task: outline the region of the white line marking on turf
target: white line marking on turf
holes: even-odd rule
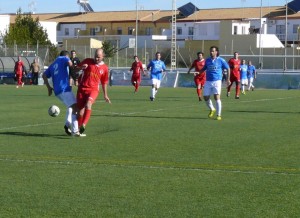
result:
[[[300,176],[300,174],[298,173],[286,172],[277,172],[275,168],[274,171],[268,170],[269,169],[256,171],[247,170],[229,169],[216,169],[218,168],[213,169],[213,166],[205,168],[206,167],[200,168],[202,167],[195,168],[179,167],[181,166],[176,167],[168,166],[158,166],[144,165],[116,164],[100,163],[88,162],[64,161],[60,161],[32,160],[12,159],[4,158],[0,158],[0,161],[7,162],[19,162],[32,163],[51,164],[72,165],[100,165],[108,167],[134,168],[149,169],[170,170],[176,170],[181,171],[179,170],[188,171],[210,172],[236,173],[243,174],[258,174],[275,175],[296,176]],[[297,169],[287,169],[285,170],[296,171],[300,171]],[[285,169],[276,169],[279,171],[283,171]]]
[[[31,124],[20,126],[9,127],[1,128],[0,131],[4,130],[8,130],[20,128],[36,127],[42,126],[53,125],[51,124],[62,123],[60,122],[55,122],[53,123],[45,123],[35,124]]]

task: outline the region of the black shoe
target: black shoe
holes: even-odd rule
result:
[[[82,125],[80,128],[79,133],[82,134],[85,130],[85,125]]]
[[[240,97],[239,96],[235,96],[235,99],[239,99]]]
[[[64,126],[65,132],[67,135],[71,136],[72,132],[71,129],[68,129],[70,128],[66,125]]]
[[[154,98],[152,97],[150,97],[150,101],[154,101]]]

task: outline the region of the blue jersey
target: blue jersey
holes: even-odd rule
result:
[[[253,78],[255,73],[256,69],[254,65],[248,65],[248,75],[247,73],[248,78]]]
[[[240,70],[241,68],[240,75],[240,79],[247,79],[247,77],[248,65],[244,64],[240,65]]]
[[[154,60],[150,61],[150,62],[147,67],[149,69],[151,66],[151,74],[159,74],[166,70],[166,67],[164,62],[160,60]]]
[[[223,74],[223,70],[225,69],[229,70],[229,66],[227,62],[222,58],[220,57],[215,58],[217,59],[212,59],[211,57],[206,59],[205,64],[203,69],[206,70],[206,81],[213,81],[222,80]]]
[[[56,96],[62,93],[63,92],[69,92],[71,91],[71,87],[69,83],[69,66],[68,62],[71,60],[68,57],[64,56],[59,56],[49,67],[45,72],[44,72],[47,77],[48,78],[52,78],[54,92]]]

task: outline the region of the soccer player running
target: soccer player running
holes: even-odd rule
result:
[[[204,93],[204,99],[208,108],[210,109],[210,111],[208,115],[209,118],[213,118],[215,113],[217,111],[217,115],[216,120],[221,120],[221,112],[222,106],[220,97],[221,93],[222,81],[222,73],[224,69],[226,69],[228,73],[227,81],[227,85],[230,85],[230,68],[228,64],[223,58],[219,57],[219,50],[217,46],[213,46],[211,47],[210,48],[210,57],[206,59],[204,67],[201,69],[199,73],[204,73],[205,70],[206,72],[206,82],[204,88],[203,95]],[[216,110],[210,98],[211,95],[214,95],[214,98],[216,102]]]
[[[242,94],[246,95],[244,94],[246,94],[245,91],[245,86],[249,85],[248,84],[248,80],[247,76],[248,66],[246,63],[246,59],[245,61],[243,58],[242,63],[240,67],[240,72],[241,86]]]
[[[64,128],[67,135],[79,136],[80,137],[85,136],[84,134],[80,134],[78,128],[78,123],[77,116],[78,110],[77,106],[76,99],[71,89],[69,82],[69,67],[73,66],[69,56],[69,51],[62,50],[60,55],[49,67],[43,74],[44,82],[48,90],[48,95],[51,96],[53,91],[54,91],[55,96],[67,106],[65,125]],[[53,87],[51,87],[48,80],[50,78],[52,79]]]
[[[132,85],[135,87],[134,93],[136,93],[137,92],[141,82],[141,72],[145,75],[142,62],[139,60],[138,56],[134,56],[134,60],[135,60],[132,64],[130,71],[133,71],[132,75],[131,80]]]
[[[160,52],[156,52],[156,58],[149,63],[147,67],[147,70],[151,70],[151,75],[150,77],[152,81],[152,86],[150,96],[150,100],[153,101],[154,101],[156,95],[158,90],[159,89],[161,84],[162,74],[166,69],[165,63],[161,60],[161,54]]]
[[[204,53],[202,52],[198,52],[197,55],[197,59],[193,61],[193,62],[187,73],[189,74],[192,69],[195,68],[194,78],[195,86],[196,84],[196,89],[199,101],[202,101],[202,90],[204,86],[206,79],[205,72],[200,74],[199,72],[203,67],[205,64]]]
[[[106,102],[111,103],[111,102],[107,94],[107,88],[109,71],[108,67],[103,61],[105,55],[103,49],[99,48],[95,52],[94,58],[88,58],[83,60],[77,67],[83,70],[83,73],[79,77],[79,81],[77,93],[77,98],[79,113],[78,121],[81,135],[85,130],[91,115],[92,107],[93,103],[95,102],[97,97],[99,93],[99,86],[101,82],[104,98]]]
[[[256,79],[257,74],[256,69],[254,65],[253,66],[251,61],[248,61],[248,71],[247,78],[248,76],[248,81],[249,87],[248,85],[248,90],[249,92],[251,88],[253,92],[254,91],[254,87],[255,88],[253,84],[254,79]]]
[[[18,89],[20,85],[22,87],[24,86],[24,82],[22,80],[23,76],[25,76],[26,70],[24,63],[21,58],[21,56],[18,56],[18,61],[15,62],[14,70],[15,76],[17,83],[16,89],[17,87]]]
[[[234,52],[234,57],[229,60],[229,63],[228,61],[231,70],[230,79],[231,84],[227,87],[227,97],[231,96],[230,95],[230,92],[232,84],[235,82],[236,86],[236,90],[235,99],[239,99],[240,87],[240,67],[241,63],[240,61],[238,52]]]

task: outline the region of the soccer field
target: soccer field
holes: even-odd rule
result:
[[[150,87],[141,87],[139,93],[133,94],[133,87],[121,87],[113,86],[108,89],[112,104],[105,103],[101,93],[93,107],[92,116],[86,130],[87,137],[77,138],[66,136],[63,128],[64,124],[65,108],[55,97],[48,97],[46,86],[27,86],[17,89],[12,85],[1,85],[0,158],[0,217],[300,217],[300,90],[257,90],[248,92],[238,100],[233,97],[227,98],[224,89],[222,95],[222,121],[208,119],[208,110],[204,102],[199,102],[194,88],[161,88],[154,102],[149,101]],[[59,105],[62,114],[54,118],[47,115],[47,108],[53,104]]]

